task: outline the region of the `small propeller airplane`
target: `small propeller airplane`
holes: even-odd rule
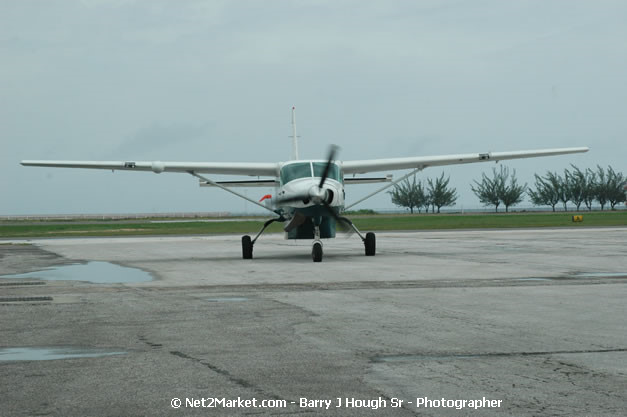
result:
[[[244,259],[252,259],[254,245],[267,227],[274,222],[284,222],[285,239],[313,239],[312,256],[314,262],[321,262],[323,255],[323,247],[321,239],[334,238],[336,234],[336,227],[356,233],[364,243],[366,256],[374,256],[376,251],[376,240],[374,232],[362,234],[349,219],[341,215],[344,211],[383,191],[425,168],[429,167],[537,157],[587,152],[590,148],[582,147],[507,152],[493,152],[423,157],[414,157],[345,161],[336,161],[337,147],[332,145],[326,160],[303,160],[299,158],[295,119],[295,108],[292,107],[292,136],[293,142],[292,161],[273,163],[219,162],[103,161],[67,161],[25,160],[20,162],[24,166],[67,168],[80,168],[137,171],[151,171],[155,173],[186,173],[198,178],[201,186],[218,187],[253,203],[271,212],[276,216],[268,220],[253,239],[248,235],[242,236],[242,255]],[[389,183],[345,207],[345,185],[385,182]],[[275,198],[268,199],[271,203],[262,204],[234,190],[237,187],[275,187]],[[355,175],[393,170],[411,170],[393,182],[391,174],[384,177],[363,177]],[[219,174],[258,177],[252,180],[215,181],[201,174]]]

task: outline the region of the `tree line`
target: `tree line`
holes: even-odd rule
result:
[[[499,171],[493,167],[491,178],[483,172],[481,180],[474,180],[471,189],[485,206],[494,206],[496,213],[501,204],[507,213],[511,207],[523,201],[525,194],[529,196],[533,204],[539,206],[551,206],[553,211],[560,202],[566,212],[569,201],[579,210],[582,204],[590,211],[595,200],[601,206],[601,210],[609,204],[613,211],[616,205],[625,201],[626,197],[623,187],[627,179],[621,172],[617,172],[610,166],[605,169],[597,164],[596,170],[588,169],[582,170],[572,164],[570,169],[565,169],[563,175],[556,172],[547,171],[544,177],[534,173],[535,183],[533,187],[518,183],[515,170],[511,171],[501,164]],[[416,181],[415,174],[412,181],[408,179],[397,185],[389,192],[395,205],[408,208],[412,214],[416,208],[420,214],[421,210],[439,212],[441,207],[454,205],[457,199],[456,189],[448,187],[450,177],[445,179],[443,174],[434,180]]]
[[[413,215],[415,208],[420,214],[423,208],[427,213],[430,207],[433,213],[436,209],[439,214],[441,207],[454,205],[457,199],[456,189],[448,187],[450,178],[444,179],[444,172],[442,175],[434,181],[427,179],[425,183],[421,181],[416,182],[416,174],[411,182],[407,179],[399,184],[395,185],[392,191],[387,192],[391,195],[393,204],[402,207],[408,208]]]

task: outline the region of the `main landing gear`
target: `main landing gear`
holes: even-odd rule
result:
[[[368,232],[363,240],[365,248],[365,255],[368,256],[374,256],[376,252],[376,238],[374,233],[370,232]]]
[[[364,244],[365,250],[365,256],[375,256],[376,250],[376,237],[373,232],[369,232],[364,236],[356,227],[351,220],[345,217],[338,217],[338,220],[346,226],[350,227],[362,240]]]
[[[253,244],[250,235],[246,235],[242,237],[242,253],[243,259],[252,259],[253,255]]]
[[[270,224],[276,221],[286,221],[282,216],[265,222],[263,227],[253,239],[248,235],[242,236],[242,255],[243,259],[253,259],[253,247],[255,242]],[[364,245],[366,256],[375,256],[376,250],[376,237],[374,233],[369,232],[364,236],[354,225],[350,220],[344,217],[340,217],[341,221],[352,229],[361,238]],[[314,240],[312,246],[312,258],[313,262],[321,262],[323,255],[323,245],[320,236],[319,226],[314,226]]]
[[[244,235],[242,238],[242,255],[243,259],[253,259],[253,248],[254,244],[259,237],[270,224],[274,222],[279,221],[283,222],[285,220],[282,216],[277,218],[271,219],[265,222],[262,228],[255,237],[253,240],[249,235]]]

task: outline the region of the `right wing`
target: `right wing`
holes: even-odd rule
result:
[[[586,147],[578,147],[576,148],[565,148],[523,151],[505,152],[494,152],[467,154],[434,156],[426,157],[413,157],[380,159],[349,161],[343,161],[342,166],[345,174],[361,174],[371,172],[399,170],[403,169],[422,168],[436,166],[453,165],[480,162],[495,161],[557,155],[586,152],[590,149]]]
[[[150,162],[144,161],[71,161],[26,160],[25,160],[20,165],[27,166],[33,166],[63,168],[79,168],[117,170],[142,171],[151,171],[155,173],[168,172],[191,173],[189,172],[232,175],[265,176],[270,176],[277,177],[279,174],[279,163],[259,163],[239,162],[233,163],[223,162],[168,162],[154,161]]]

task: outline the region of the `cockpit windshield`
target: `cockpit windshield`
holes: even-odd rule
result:
[[[339,165],[332,163],[329,170],[328,174],[328,178],[341,182]],[[325,168],[327,164],[326,162],[313,162],[314,177],[322,177]]]
[[[311,167],[309,162],[304,163],[297,163],[286,165],[282,167],[280,175],[282,184],[285,184],[296,179],[303,178],[311,177]]]
[[[322,177],[327,163],[325,162],[303,162],[301,163],[294,163],[283,166],[280,173],[281,183],[286,184],[296,179],[303,178],[312,178],[312,166],[313,168],[313,177]],[[332,163],[328,174],[328,178],[341,182],[342,180],[339,166],[333,163]]]

